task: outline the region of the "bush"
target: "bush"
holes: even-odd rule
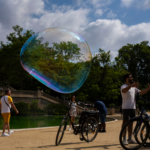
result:
[[[67,113],[68,109],[67,107],[62,105],[58,104],[51,103],[49,104],[43,109],[38,108],[38,101],[32,101],[31,104],[23,102],[21,102],[15,103],[15,105],[19,112],[20,113],[16,115],[22,116],[37,115],[43,115],[47,114],[52,115],[62,115]],[[12,114],[12,116],[15,116],[16,114],[15,110]]]
[[[38,100],[34,101],[32,101],[30,105],[30,111],[33,112],[37,112],[38,110]]]
[[[51,103],[49,104],[45,107],[45,112],[49,115],[62,115],[67,113],[68,108],[65,106],[58,104]]]
[[[116,106],[114,105],[116,104],[113,103],[109,104],[109,106],[110,108],[114,108]]]
[[[15,105],[19,112],[19,115],[18,113],[17,115],[22,116],[26,116],[30,114],[30,108],[29,103],[21,102],[17,102],[19,103],[15,103]],[[17,114],[16,113],[17,112],[13,111],[12,115],[16,115]]]
[[[17,114],[17,116],[20,115],[18,116],[23,116],[38,115],[45,115],[46,114],[45,110],[43,110],[39,108],[38,107],[38,101],[32,101],[31,104],[23,102],[21,102],[15,103],[15,105],[19,112],[19,114]],[[16,113],[17,112],[13,111],[12,116],[16,116]]]

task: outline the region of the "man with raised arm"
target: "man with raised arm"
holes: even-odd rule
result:
[[[6,90],[5,93],[5,94],[0,100],[0,107],[2,116],[4,120],[3,129],[2,135],[0,136],[8,136],[12,133],[14,132],[9,130],[11,129],[10,128],[9,123],[11,114],[10,111],[11,106],[16,112],[17,115],[19,113],[14,104],[11,97],[10,98],[11,92],[10,90]],[[8,130],[8,134],[6,133],[5,132],[6,127]]]
[[[140,90],[136,88],[140,85],[139,84],[138,82],[134,82],[133,79],[132,74],[130,73],[128,73],[124,75],[124,77],[125,85],[124,83],[121,87],[122,103],[122,108],[123,118],[122,129],[125,124],[126,123],[128,122],[130,118],[132,118],[136,116],[136,100],[135,98],[138,91],[140,94],[141,95],[145,94],[150,90],[150,86],[148,83],[148,88],[143,90]],[[126,138],[126,129],[125,132],[123,134],[123,143],[124,145],[133,144],[137,142],[132,139],[132,125],[131,123],[128,127],[128,134],[129,136],[127,141]]]

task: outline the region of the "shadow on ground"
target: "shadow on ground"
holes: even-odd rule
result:
[[[65,148],[67,150],[81,150],[86,149],[84,150],[88,149],[92,149],[91,150],[94,148],[99,148],[108,149],[112,149],[113,146],[117,146],[117,148],[121,149],[119,150],[124,150],[120,145],[120,144],[105,145],[98,145],[92,146],[88,146],[88,142],[86,148],[85,146],[83,147],[79,147]],[[44,148],[57,147],[58,149],[58,146],[54,145],[44,145],[46,146],[31,147],[15,147],[17,148],[21,148],[25,149],[32,148]],[[83,144],[83,142],[77,142],[75,143],[63,143],[59,145],[59,149],[62,149],[62,147],[60,146],[71,145],[75,144],[76,147],[76,144]],[[146,150],[150,149],[150,147],[142,147],[138,150]]]
[[[119,146],[117,147],[121,149],[119,150],[123,150],[121,146],[119,144],[105,145],[99,145],[91,146],[89,147],[87,142],[87,144],[86,148],[85,146],[83,147],[77,147],[76,144],[80,144],[82,143],[83,145],[83,142],[77,142],[75,143],[63,143],[60,145],[59,144],[59,148],[59,149],[63,149],[62,148],[61,146],[68,145],[70,145],[75,144],[76,147],[69,148],[65,148],[65,149],[72,150],[76,150],[87,149],[91,149],[92,150],[94,148],[98,148],[111,149],[112,146]],[[15,147],[18,148],[27,148],[25,149],[32,148],[47,148],[54,147],[58,147],[58,146],[54,145],[45,145],[45,146],[31,147]]]

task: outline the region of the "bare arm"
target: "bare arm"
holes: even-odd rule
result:
[[[126,93],[131,87],[131,85],[127,87],[123,89],[122,88],[122,93]]]
[[[13,103],[12,101],[11,103],[10,103],[12,107],[16,112],[17,115],[19,113],[17,109]]]
[[[135,87],[139,86],[139,83],[137,82],[135,83],[134,81],[134,83],[123,89],[122,88],[122,93],[126,93],[131,87]]]
[[[140,91],[140,95],[143,95],[147,93],[150,89],[150,85],[148,84],[149,87],[146,89]]]

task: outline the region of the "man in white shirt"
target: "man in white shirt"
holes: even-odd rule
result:
[[[136,106],[136,101],[135,97],[138,91],[140,94],[141,95],[145,94],[150,90],[150,86],[148,83],[148,88],[143,90],[140,90],[136,88],[140,85],[139,84],[138,82],[134,82],[133,79],[132,74],[130,73],[126,73],[128,74],[124,75],[125,85],[124,83],[121,87],[122,103],[123,122],[122,127],[124,126],[126,122],[128,122],[130,118],[132,118],[136,116],[135,114]],[[128,138],[128,142],[126,139],[126,132],[123,133],[123,144],[125,145],[132,144],[137,143],[133,140],[132,140],[131,134],[132,136],[132,123],[128,128],[129,137]]]
[[[5,93],[5,94],[0,100],[0,107],[2,116],[4,120],[3,129],[2,136],[8,136],[12,133],[14,132],[9,130],[11,129],[10,128],[9,123],[11,114],[10,113],[10,108],[12,107],[16,112],[17,115],[19,113],[15,106],[11,97],[10,98],[11,92],[10,90],[6,90]],[[6,127],[8,130],[8,134],[6,133],[5,132]]]

